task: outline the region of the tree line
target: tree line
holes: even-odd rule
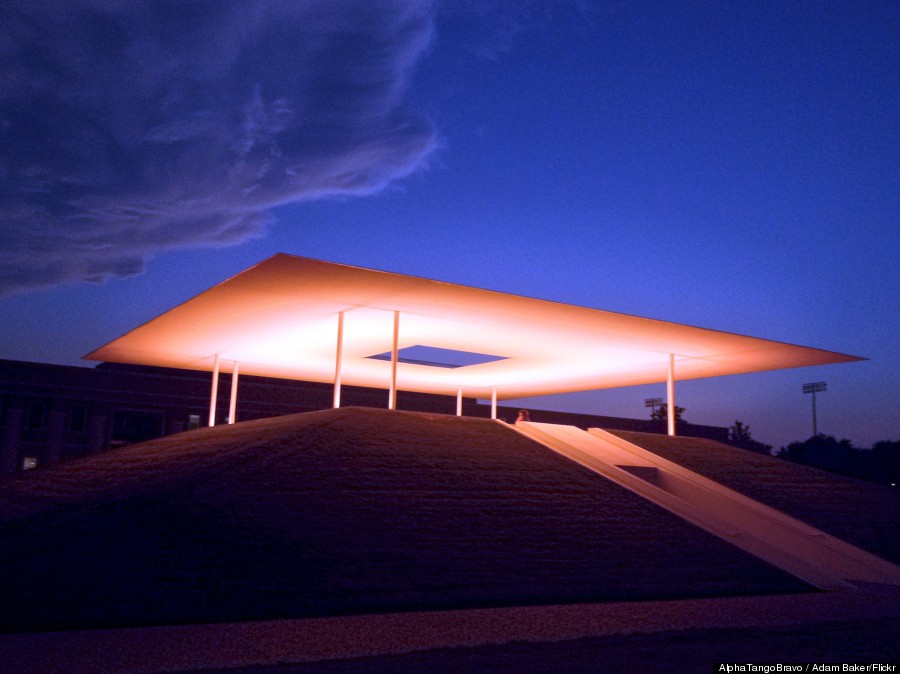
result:
[[[801,442],[794,442],[780,449],[777,456],[793,462],[824,469],[833,472],[886,484],[900,485],[900,440],[889,441],[885,440],[876,442],[871,448],[857,448],[847,439],[838,440],[831,436],[820,434]]]
[[[870,448],[855,447],[848,438],[839,440],[831,436],[819,434],[802,441],[793,442],[777,451],[774,455],[782,459],[844,475],[896,486],[900,484],[900,440],[884,440],[877,442]],[[748,425],[738,420],[729,429],[729,445],[767,455],[773,454],[772,446],[753,439]],[[667,406],[663,404],[652,411],[651,418],[657,420],[667,419]],[[684,408],[676,406],[676,421],[681,421]]]

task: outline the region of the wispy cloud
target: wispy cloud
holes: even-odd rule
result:
[[[451,19],[460,33],[462,50],[482,61],[503,61],[516,45],[526,47],[529,34],[561,30],[560,40],[571,40],[571,30],[579,31],[594,24],[597,18],[618,12],[623,3],[617,0],[442,0],[438,6],[444,19]]]
[[[433,9],[429,0],[152,0],[129,2],[114,0],[8,0],[0,6],[0,292],[82,280],[93,281],[139,273],[149,257],[166,250],[195,246],[233,244],[262,234],[273,219],[268,210],[280,204],[342,194],[368,195],[420,166],[436,144],[432,125],[402,105],[407,76],[431,38]]]

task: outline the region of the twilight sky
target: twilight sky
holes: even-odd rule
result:
[[[870,361],[681,383],[676,393],[689,421],[727,426],[740,418],[757,439],[777,446],[811,435],[811,400],[800,391],[802,383],[826,380],[829,390],[818,397],[819,430],[864,445],[900,437],[897,390],[900,373],[900,10],[894,2],[720,2],[464,0],[146,0],[6,0],[0,11],[0,358],[76,364],[84,353],[278,251],[790,342],[868,357]],[[644,418],[644,397],[665,396],[662,385],[535,399],[526,405]]]

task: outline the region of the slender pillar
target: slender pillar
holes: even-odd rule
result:
[[[816,402],[816,392],[814,388],[812,391],[812,409],[813,431],[813,436],[818,438],[817,427]]]
[[[236,420],[236,409],[239,373],[239,363],[235,361],[232,374],[230,398],[228,424],[234,424]]]
[[[496,387],[492,387],[491,408],[491,419],[497,419],[497,391]]]
[[[397,388],[397,373],[398,351],[399,329],[399,319],[400,315],[399,311],[394,311],[394,317],[393,340],[391,356],[391,381],[389,395],[389,409],[396,410]]]
[[[208,426],[213,427],[215,424],[215,418],[217,403],[218,383],[220,359],[219,354],[215,354],[214,367],[212,375],[212,382]]]
[[[667,400],[668,436],[676,436],[676,430],[675,421],[676,415],[676,405],[674,389],[674,365],[675,359],[674,354],[670,354],[669,361],[667,384]]]
[[[458,388],[457,395],[456,416],[462,416],[462,404],[463,400],[462,395],[462,388],[460,385]]]
[[[344,313],[342,310],[338,315],[337,339],[336,350],[336,358],[334,382],[334,387],[333,408],[340,408],[341,392],[341,386],[343,339]]]

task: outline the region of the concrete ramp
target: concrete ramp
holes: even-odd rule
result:
[[[817,587],[831,590],[851,588],[853,582],[900,585],[900,567],[817,529],[600,429],[582,430],[576,427],[532,422],[521,422],[513,426],[517,431],[717,536]]]

